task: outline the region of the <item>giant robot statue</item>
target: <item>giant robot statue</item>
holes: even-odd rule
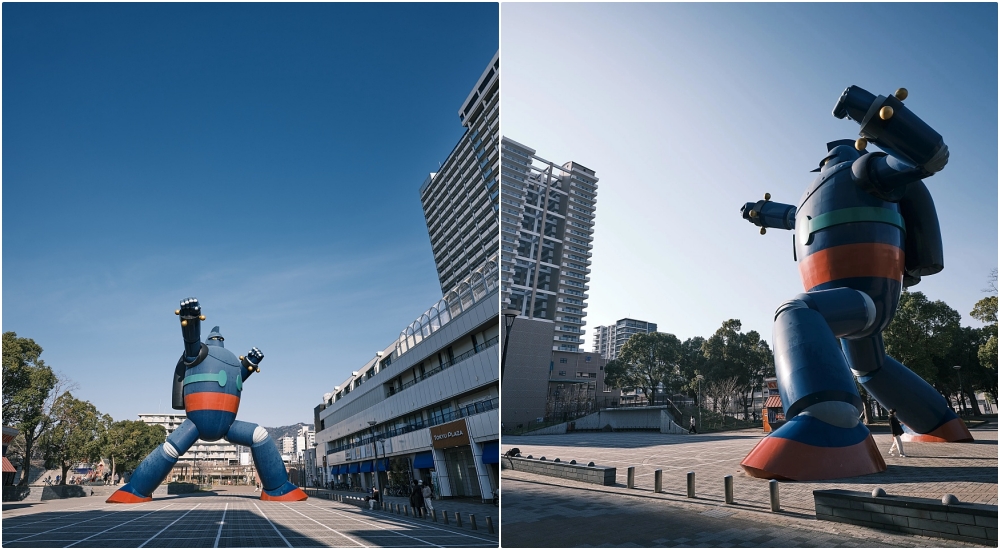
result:
[[[250,447],[262,488],[261,500],[296,501],[308,498],[303,491],[288,481],[286,472],[276,446],[265,429],[255,424],[235,420],[244,381],[259,369],[263,354],[255,347],[239,358],[224,348],[224,340],[217,326],[213,328],[205,343],[200,342],[200,322],[204,320],[198,299],[190,298],[181,302],[176,314],[180,316],[185,350],[176,366],[173,381],[173,408],[185,410],[188,418],[167,438],[165,443],[149,454],[133,473],[129,482],[108,498],[108,503],[133,503],[149,501],[154,490],[166,477],[178,460],[198,438],[212,442],[224,437],[229,442]]]
[[[885,352],[881,334],[895,315],[902,287],[915,285],[923,277],[943,270],[942,242],[933,201],[922,180],[941,170],[948,161],[948,149],[941,136],[903,105],[908,91],[900,88],[892,97],[876,96],[853,85],[844,91],[832,112],[837,119],[847,117],[860,124],[860,139],[830,142],[816,176],[797,206],[772,202],[768,193],[762,201],[743,205],[742,216],[765,232],[767,227],[794,230],[794,253],[806,292],[780,305],[775,314],[773,341],[778,386],[787,422],[759,443],[741,463],[746,472],[753,477],[798,480],[834,479],[884,471],[886,466],[867,428],[859,420],[862,403],[853,377],[886,408],[895,409],[911,440],[942,442],[972,441],[970,432],[933,387]],[[884,152],[867,152],[868,143],[876,145]]]

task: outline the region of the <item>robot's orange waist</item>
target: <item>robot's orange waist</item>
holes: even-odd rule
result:
[[[199,392],[189,394],[185,396],[185,410],[189,412],[201,410],[211,410],[224,411],[233,413],[237,412],[240,400],[239,396],[218,392]]]
[[[896,246],[878,243],[861,243],[836,246],[824,249],[807,256],[800,261],[799,268],[805,290],[809,291],[819,285],[835,280],[851,278],[876,277],[891,279],[901,282],[904,268],[904,251]]]

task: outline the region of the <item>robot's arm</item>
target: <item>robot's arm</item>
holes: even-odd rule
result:
[[[908,186],[905,193],[899,202],[900,212],[904,219],[906,228],[905,245],[905,261],[904,286],[910,287],[919,283],[921,276],[933,275],[943,270],[944,265],[942,241],[938,219],[933,201],[922,180]]]
[[[856,161],[852,167],[853,178],[865,190],[885,200],[898,201],[905,194],[907,185],[932,175],[944,168],[948,161],[949,151],[941,136],[906,107],[901,101],[907,97],[907,91],[901,87],[893,96],[876,96],[856,86],[850,86],[843,92],[832,113],[837,118],[849,118],[859,123],[861,128],[857,148],[862,151],[870,141],[886,153],[868,153]]]
[[[246,356],[240,356],[240,360],[243,367],[241,371],[243,382],[255,372],[260,372],[259,365],[264,356],[258,348],[254,347],[249,351],[248,351]]]
[[[767,228],[776,228],[790,230],[795,229],[795,220],[796,206],[770,201],[770,194],[766,193],[764,199],[755,203],[747,202],[741,209],[742,217],[749,222],[761,227],[761,234],[765,233]]]
[[[184,356],[188,363],[193,363],[199,356],[202,352],[202,343],[200,337],[200,325],[201,321],[205,320],[205,316],[201,314],[201,308],[200,304],[196,298],[191,297],[180,302],[180,309],[176,310],[175,314],[180,316],[182,332],[185,347]]]

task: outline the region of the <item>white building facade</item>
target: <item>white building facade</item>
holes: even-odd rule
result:
[[[399,338],[327,395],[325,407],[318,407],[317,456],[324,486],[353,486],[369,490],[378,474],[379,487],[406,487],[418,479],[431,484],[438,498],[467,497],[490,499],[499,482],[499,302],[495,256],[400,333]]]

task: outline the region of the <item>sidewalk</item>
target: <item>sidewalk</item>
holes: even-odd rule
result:
[[[997,426],[995,422],[971,429],[976,442],[959,444],[905,443],[907,458],[886,457],[887,471],[877,474],[828,481],[780,483],[781,512],[770,512],[767,480],[746,476],[739,463],[763,436],[758,429],[695,435],[675,435],[644,432],[576,433],[563,435],[504,437],[502,452],[514,446],[523,454],[617,467],[617,483],[613,486],[601,486],[506,469],[502,470],[504,546],[638,545],[643,546],[741,546],[972,546],[961,542],[907,535],[817,520],[812,492],[817,489],[846,489],[869,492],[879,486],[889,494],[937,499],[948,492],[963,501],[997,505]],[[736,504],[725,505],[723,477],[733,475]],[[696,499],[686,497],[686,473],[694,471],[696,476]],[[892,440],[888,433],[874,433],[874,439],[884,455]],[[663,470],[663,493],[653,493],[654,470]],[[625,488],[626,469],[634,465],[636,489]],[[791,539],[782,534],[782,529],[797,533]]]
[[[438,514],[439,522],[444,520],[440,518],[444,511],[448,511],[450,523],[454,523],[454,515],[457,511],[463,515],[463,523],[467,523],[469,514],[475,514],[480,529],[485,531],[485,518],[488,516],[492,518],[495,528],[499,527],[500,508],[490,503],[483,503],[477,498],[468,498],[460,497],[434,500],[433,505]],[[351,499],[366,499],[369,494],[358,492],[308,488],[307,493],[312,497],[323,499],[334,499],[334,494]],[[400,497],[388,496],[383,498],[383,504],[388,510],[392,505],[396,505],[400,508],[411,505],[408,497]]]

